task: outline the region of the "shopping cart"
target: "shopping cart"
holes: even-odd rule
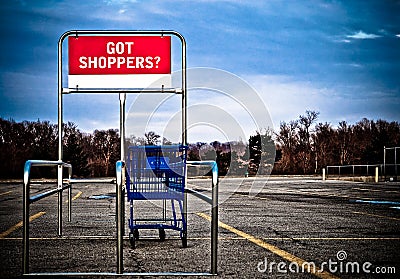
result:
[[[179,230],[183,248],[187,246],[187,225],[184,212],[184,196],[186,169],[187,146],[179,145],[170,145],[168,146],[132,146],[128,148],[127,161],[127,196],[130,203],[129,234],[129,239],[132,247],[135,248],[135,241],[139,239],[139,229],[159,229],[159,240],[165,240],[165,229]],[[135,218],[134,202],[139,200],[157,200],[162,201],[162,213],[161,217],[154,218]],[[171,204],[171,212],[167,214],[166,206],[168,199]],[[178,214],[174,202],[178,203],[179,210]]]

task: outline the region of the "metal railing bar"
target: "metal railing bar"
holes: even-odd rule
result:
[[[116,179],[114,178],[110,178],[112,179],[64,179],[63,181],[67,183],[75,184],[82,183],[101,183],[112,184],[116,183]]]
[[[135,222],[156,222],[163,221],[167,222],[174,221],[174,219],[172,218],[166,218],[154,219],[150,219],[143,218],[139,219],[135,219]],[[182,221],[182,219],[177,219],[177,221]]]
[[[53,166],[60,165],[64,167],[72,167],[71,164],[64,162],[60,161],[42,160],[28,160],[27,163],[29,163],[33,166]]]
[[[376,166],[380,166],[383,164],[360,164],[356,165],[334,165],[326,166],[330,168],[346,167],[361,167]]]
[[[33,160],[27,160],[24,167],[23,190],[23,245],[22,262],[23,274],[29,273],[29,218],[30,204],[34,202],[49,196],[53,194],[58,193],[58,236],[62,236],[62,193],[67,187],[69,192],[68,195],[68,203],[69,201],[68,210],[68,220],[71,221],[71,184],[64,186],[62,183],[62,178],[58,177],[57,188],[37,195],[31,198],[30,195],[30,173],[32,167],[41,167],[54,166],[58,167],[58,173],[62,175],[62,168],[64,167],[68,168],[68,174],[70,179],[72,175],[72,165],[61,161]]]
[[[185,192],[186,192],[195,196],[210,204],[214,203],[212,202],[212,198],[209,197],[195,190],[189,188],[185,188]]]
[[[70,186],[72,185],[65,185],[61,188],[54,189],[44,192],[45,193],[41,193],[29,198],[29,202],[32,203],[47,197],[64,190],[72,187]]]
[[[213,185],[217,186],[218,184],[218,167],[216,162],[214,161],[187,161],[187,165],[192,166],[210,166],[212,169],[212,185],[215,186]]]
[[[76,93],[89,94],[93,94],[93,93],[97,94],[102,93],[106,94],[113,93],[157,93],[161,94],[164,93],[169,94],[167,93],[174,94],[182,94],[183,90],[180,88],[146,88],[130,89],[126,88],[104,89],[89,89],[81,88],[83,89],[67,88],[63,88],[62,94],[72,94]]]

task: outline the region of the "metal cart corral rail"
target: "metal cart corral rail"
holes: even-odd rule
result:
[[[131,246],[135,249],[135,240],[139,240],[139,229],[158,229],[160,240],[165,240],[165,229],[169,229],[179,231],[183,247],[187,247],[187,225],[183,207],[184,201],[187,150],[187,146],[179,145],[171,145],[169,146],[133,146],[129,147],[126,161],[127,169],[127,196],[130,203],[129,236]],[[162,207],[162,216],[157,218],[149,218],[141,219],[135,218],[134,202],[140,200],[160,200],[163,202]],[[167,216],[166,203],[168,200],[171,204],[171,212],[172,216]],[[175,205],[177,201],[179,212],[178,217]]]

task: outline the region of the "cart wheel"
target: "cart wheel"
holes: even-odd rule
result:
[[[187,235],[186,231],[184,232],[182,232],[182,246],[183,248],[187,248]]]
[[[135,249],[135,238],[134,233],[130,232],[129,234],[129,238],[130,244],[132,249]]]
[[[133,234],[134,238],[137,240],[139,240],[139,230],[138,229],[134,229]]]
[[[161,241],[164,241],[166,237],[166,234],[164,229],[162,228],[160,228],[159,231],[159,237]]]

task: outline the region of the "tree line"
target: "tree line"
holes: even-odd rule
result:
[[[45,160],[58,160],[58,132],[57,125],[52,124],[48,121],[29,121],[17,122],[0,118],[0,178],[21,178],[23,171],[23,167],[26,161],[30,159]],[[73,122],[64,123],[63,150],[63,161],[72,163],[74,175],[81,177],[96,176],[113,176],[115,172],[115,163],[119,158],[119,147],[120,147],[118,130],[111,129],[107,130],[96,130],[91,134],[81,132]],[[41,177],[50,177],[55,176],[56,169],[50,168],[36,168],[32,169],[32,176]]]
[[[27,121],[17,122],[0,118],[0,178],[21,178],[25,162],[30,159],[43,160],[58,160],[58,126],[47,121]],[[70,122],[63,125],[63,161],[73,164],[73,175],[77,177],[109,177],[115,175],[115,162],[120,159],[120,138],[119,131],[115,129],[101,130],[96,130],[92,133],[81,132],[74,123]],[[200,142],[189,144],[188,160],[217,160],[220,175],[232,174],[236,175],[255,174],[261,171],[265,173],[272,171],[275,155],[275,147],[271,131],[267,130],[262,134],[258,132],[249,138],[249,144],[241,141],[222,143],[215,141],[210,143]],[[161,144],[168,145],[174,143],[151,131],[139,137],[133,135],[126,139],[125,146],[136,145],[156,145]],[[56,177],[56,168],[33,168],[32,177]]]
[[[276,134],[277,155],[274,170],[275,173],[295,174],[304,174],[321,173],[321,168],[331,165],[374,164],[382,164],[384,156],[384,146],[389,147],[400,146],[400,125],[397,121],[389,122],[381,119],[374,121],[365,118],[354,124],[349,124],[345,121],[341,121],[336,128],[329,123],[317,123],[319,113],[314,111],[306,111],[305,115],[300,115],[298,119],[287,122],[281,122],[279,131]]]
[[[388,122],[384,120],[374,120],[363,119],[355,124],[349,124],[343,121],[335,128],[329,123],[317,123],[319,113],[314,111],[306,111],[305,115],[300,115],[298,119],[287,122],[281,122],[278,132],[267,129],[263,131],[256,131],[254,135],[250,136],[247,142],[235,141],[224,143],[216,141],[210,143],[200,142],[189,144],[188,160],[216,160],[219,168],[220,175],[249,175],[274,173],[279,174],[305,174],[320,173],[321,169],[327,165],[368,164],[383,163],[383,147],[400,146],[400,126],[398,122]],[[0,118],[0,178],[21,178],[25,161],[31,159],[58,160],[58,126],[47,121],[25,121],[19,122]],[[115,162],[120,159],[120,138],[119,131],[115,129],[101,130],[96,130],[92,133],[84,133],[79,130],[76,124],[70,122],[63,124],[63,160],[72,164],[74,177],[109,177],[115,175]],[[126,146],[133,145],[142,145],[173,144],[169,140],[158,135],[154,132],[150,131],[142,137],[130,136],[126,141]],[[32,175],[39,177],[46,177],[55,176],[55,168],[34,168]]]

